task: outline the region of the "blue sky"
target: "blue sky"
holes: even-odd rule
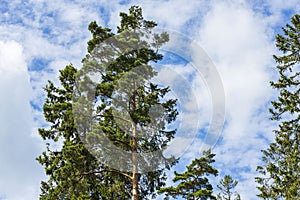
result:
[[[131,5],[139,5],[143,8],[144,18],[156,21],[159,28],[182,34],[203,49],[210,58],[221,79],[226,102],[217,102],[225,105],[225,122],[218,142],[212,150],[217,154],[215,166],[219,169],[221,176],[212,181],[217,182],[224,174],[229,174],[239,181],[237,188],[243,199],[256,199],[255,169],[260,162],[261,154],[260,150],[265,148],[273,138],[272,131],[277,125],[269,121],[268,109],[270,105],[270,100],[276,98],[276,92],[269,87],[269,81],[276,78],[275,64],[271,55],[277,53],[274,43],[274,37],[289,20],[292,15],[300,12],[299,0],[281,0],[265,1],[243,0],[197,0],[187,2],[178,0],[168,1],[146,1],[64,0],[2,0],[0,4],[0,94],[0,199],[17,200],[38,199],[40,182],[44,178],[43,168],[34,160],[46,147],[36,132],[38,127],[46,126],[41,110],[45,94],[42,89],[49,79],[58,84],[58,71],[71,62],[77,67],[81,66],[81,59],[86,55],[86,42],[91,38],[87,26],[93,20],[104,26],[108,26],[115,30],[119,22],[119,11],[126,12]],[[195,72],[191,63],[180,62],[172,65],[161,63],[186,77],[194,75],[194,80],[190,80],[191,94],[183,106],[190,110],[183,117],[182,126],[204,131],[211,121],[213,102],[209,83],[210,77],[204,77]],[[185,135],[178,135],[169,151],[179,153],[178,146],[190,146],[184,155],[183,162],[175,168],[182,170],[183,163],[200,154],[199,147],[205,145],[201,139],[193,142]],[[191,60],[197,64],[198,48],[191,50]],[[170,85],[176,80],[176,74],[172,76],[163,76]]]

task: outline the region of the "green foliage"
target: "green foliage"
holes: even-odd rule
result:
[[[39,128],[39,133],[44,140],[48,141],[46,151],[36,159],[44,166],[49,179],[41,184],[41,199],[131,199],[133,185],[138,181],[138,197],[142,199],[155,198],[156,190],[163,186],[166,179],[164,170],[169,168],[176,162],[176,158],[165,158],[161,152],[175,135],[176,131],[167,129],[167,125],[173,122],[178,114],[175,99],[165,99],[165,95],[170,91],[168,87],[162,88],[149,81],[158,74],[149,63],[158,61],[162,59],[162,55],[158,53],[159,47],[169,40],[168,33],[155,34],[151,30],[156,26],[156,22],[143,20],[141,7],[133,6],[129,9],[129,14],[121,13],[121,23],[115,35],[109,28],[104,28],[92,21],[88,27],[92,34],[92,38],[88,43],[88,53],[82,61],[83,67],[78,71],[71,65],[60,71],[61,88],[57,87],[50,81],[46,87],[47,96],[44,106],[44,117],[51,124],[49,128]],[[113,151],[105,150],[104,141],[110,141],[114,146],[131,155],[130,159],[117,155],[121,170],[111,168],[110,163],[116,156]],[[133,171],[135,165],[141,169],[149,166],[156,170],[141,173],[137,170]],[[100,75],[100,80],[93,81],[91,77],[95,74]],[[159,152],[152,155],[146,153],[155,151]],[[91,146],[96,144],[98,148],[86,148]],[[61,148],[53,149],[58,144]],[[138,154],[135,161],[132,157]]]
[[[99,163],[86,149],[80,140],[74,122],[72,110],[72,99],[73,89],[75,82],[75,75],[77,71],[71,64],[64,69],[60,71],[60,80],[63,88],[55,87],[53,83],[49,82],[45,89],[47,96],[44,107],[44,115],[46,120],[51,123],[50,129],[39,128],[39,133],[44,140],[52,141],[51,144],[61,143],[62,147],[57,149],[52,149],[50,143],[47,143],[47,150],[36,159],[45,167],[46,176],[50,177],[48,181],[42,181],[41,186],[41,191],[40,199],[46,200],[61,199],[82,199],[86,200],[99,199],[109,199],[113,197],[120,198],[126,198],[122,190],[124,190],[124,183],[119,184],[119,180],[123,180],[123,177],[109,173],[101,174],[90,174],[84,175],[84,172],[97,171],[105,169]]]
[[[241,199],[239,194],[236,192],[231,191],[235,188],[238,183],[238,181],[231,179],[233,178],[229,175],[225,175],[225,176],[220,182],[218,186],[217,184],[218,189],[222,192],[218,194],[217,199],[220,200],[239,200]],[[235,197],[235,198],[232,197],[236,196]]]
[[[83,60],[83,67],[77,75],[78,83],[75,109],[79,116],[87,116],[87,118],[77,118],[78,129],[84,140],[99,160],[103,161],[110,166],[120,169],[132,180],[134,185],[136,181],[134,177],[140,170],[148,169],[155,172],[138,173],[140,198],[147,196],[163,185],[165,177],[162,169],[169,168],[175,162],[174,158],[166,159],[160,151],[164,149],[174,136],[176,130],[167,130],[166,125],[174,121],[178,113],[175,107],[177,101],[173,99],[164,100],[165,95],[169,92],[169,87],[163,88],[149,81],[158,74],[148,62],[156,62],[162,59],[162,55],[158,53],[158,48],[169,40],[167,33],[157,34],[151,31],[157,25],[151,21],[143,20],[141,8],[134,6],[129,9],[129,14],[121,13],[121,23],[116,34],[109,29],[98,26],[95,21],[90,24],[89,29],[93,34],[93,39],[89,41],[88,54]],[[96,82],[91,79],[94,74],[100,75],[100,81]],[[93,121],[92,125],[84,123]],[[112,149],[112,144],[116,150]],[[136,158],[131,157],[136,154]],[[132,169],[134,165],[137,169]],[[159,152],[154,154],[150,152]]]
[[[213,186],[209,183],[208,176],[211,175],[217,176],[218,172],[216,169],[211,166],[211,164],[216,161],[212,158],[216,155],[212,154],[210,150],[203,152],[203,156],[198,159],[194,159],[191,164],[186,167],[186,171],[182,173],[175,172],[175,178],[172,180],[176,183],[178,183],[177,186],[173,186],[167,187],[160,189],[159,193],[165,193],[166,195],[165,199],[169,199],[169,197],[175,198],[179,196],[186,199],[198,199],[202,200],[207,199],[217,199],[213,194]]]
[[[300,71],[300,15],[294,15],[291,19],[291,24],[287,24],[285,28],[282,28],[283,32],[283,35],[278,34],[276,37],[276,46],[283,54],[279,56],[273,56],[278,65],[276,66],[280,77],[276,82],[271,81],[271,86],[280,92],[277,100],[272,102],[273,107],[270,111],[272,115],[271,120],[275,120],[279,122],[279,126],[277,130],[274,131],[275,135],[275,142],[272,142],[267,150],[262,151],[264,155],[263,158],[264,165],[257,168],[258,172],[263,176],[255,178],[259,185],[258,188],[260,191],[259,197],[265,199],[300,199],[300,193],[300,140],[300,77],[299,79]]]

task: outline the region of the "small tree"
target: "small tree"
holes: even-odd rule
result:
[[[179,196],[186,199],[195,200],[202,199],[200,200],[209,199],[217,199],[213,194],[213,186],[209,183],[208,176],[211,175],[217,176],[218,172],[217,169],[213,168],[211,164],[216,161],[212,158],[216,155],[212,154],[210,150],[203,152],[203,156],[198,159],[194,159],[191,164],[186,167],[186,171],[182,173],[177,173],[175,170],[175,178],[172,180],[179,185],[167,187],[160,189],[159,193],[165,193],[166,196],[165,199],[169,199],[169,196],[175,198]]]
[[[241,199],[239,194],[235,191],[234,193],[233,190],[235,188],[238,183],[238,181],[237,180],[233,180],[231,176],[229,175],[225,175],[225,176],[220,182],[217,186],[221,192],[221,193],[218,194],[217,199],[220,200],[239,200]]]
[[[279,121],[279,128],[274,131],[275,135],[275,141],[270,144],[268,150],[263,150],[263,159],[264,165],[256,167],[262,176],[255,179],[259,185],[258,188],[260,190],[259,197],[265,199],[288,199],[292,200],[296,199],[300,199],[300,125],[300,15],[294,15],[291,19],[291,24],[287,24],[285,28],[282,28],[284,35],[277,34],[276,39],[276,45],[282,54],[278,56],[273,55],[275,60],[278,65],[276,67],[280,76],[278,80],[274,82],[271,82],[271,86],[280,92],[277,100],[272,102],[273,107],[270,111],[272,115],[271,120]]]

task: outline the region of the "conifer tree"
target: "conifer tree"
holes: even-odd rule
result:
[[[271,86],[275,89],[279,91],[278,99],[272,102],[273,107],[270,111],[272,115],[271,121],[272,120],[278,121],[279,125],[278,129],[274,131],[275,135],[275,141],[270,144],[268,149],[262,151],[263,153],[263,161],[264,165],[258,166],[257,170],[262,176],[255,178],[259,185],[258,188],[260,190],[259,197],[265,199],[300,199],[300,128],[300,15],[296,14],[291,19],[291,23],[282,28],[283,34],[278,34],[276,37],[276,46],[281,53],[280,55],[274,55],[274,58],[277,64],[279,79],[271,82]]]
[[[208,176],[212,175],[217,176],[218,170],[212,167],[211,164],[216,161],[212,158],[216,155],[212,154],[210,150],[203,152],[203,156],[197,159],[197,158],[192,161],[191,164],[186,167],[186,171],[182,173],[174,172],[175,176],[173,182],[177,184],[176,186],[165,187],[159,190],[159,193],[165,193],[166,196],[165,199],[169,199],[169,197],[178,198],[176,197],[181,197],[185,199],[194,200],[217,199],[213,194],[213,188],[209,181]]]
[[[61,149],[55,150],[47,143],[47,150],[37,159],[44,167],[49,178],[48,182],[42,182],[42,190],[41,199],[136,199],[155,198],[156,190],[163,186],[166,178],[164,170],[171,167],[177,160],[172,157],[167,159],[163,155],[163,150],[174,136],[177,131],[167,129],[167,125],[173,122],[178,114],[175,99],[166,99],[165,95],[170,91],[168,87],[162,88],[150,80],[158,74],[149,63],[161,60],[163,56],[157,52],[161,45],[168,41],[168,33],[155,34],[151,30],[156,26],[156,22],[144,20],[141,8],[137,6],[132,6],[128,13],[120,13],[121,19],[120,25],[117,29],[117,33],[113,33],[111,29],[101,27],[95,22],[90,23],[89,28],[93,37],[88,43],[88,53],[82,61],[83,67],[78,71],[72,66],[67,66],[61,73],[60,80],[63,88],[56,87],[50,82],[46,87],[47,97],[44,107],[44,114],[47,121],[51,123],[50,129],[43,129],[38,130],[43,139],[50,140],[51,144],[59,141],[63,143]],[[92,79],[95,74],[101,77],[96,80]]]
[[[220,200],[239,200],[241,199],[239,194],[235,191],[232,190],[237,186],[238,182],[237,180],[233,180],[231,176],[229,175],[225,175],[223,179],[220,181],[219,185],[217,185],[218,188],[221,192],[218,194],[217,199]]]
[[[44,106],[44,115],[46,120],[51,124],[50,128],[40,128],[39,133],[43,139],[47,141],[47,147],[45,152],[36,159],[45,167],[45,172],[49,179],[41,182],[41,190],[40,199],[44,200],[63,199],[88,199],[92,200],[101,199],[129,199],[131,195],[123,191],[130,186],[130,181],[128,181],[118,174],[114,174],[108,171],[101,174],[87,174],[86,172],[106,169],[85,147],[79,137],[74,121],[72,109],[72,100],[73,90],[75,83],[75,78],[77,71],[72,65],[68,65],[64,69],[60,71],[60,80],[62,87],[56,87],[50,80],[45,89],[47,96]],[[55,147],[61,145],[61,148]],[[54,143],[62,143],[57,145]]]

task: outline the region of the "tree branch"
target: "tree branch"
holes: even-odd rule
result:
[[[111,96],[106,95],[106,94],[100,92],[97,94],[111,99],[115,101],[121,105],[123,109],[125,109],[128,113],[129,111],[127,108],[127,104],[124,104],[124,102],[122,102],[115,98]]]
[[[78,176],[83,176],[93,174],[97,174],[107,172],[111,172],[116,173],[120,175],[122,175],[132,180],[132,176],[129,175],[125,173],[121,172],[117,170],[111,169],[104,169],[99,171],[85,172],[75,175]]]
[[[124,118],[112,115],[104,115],[98,114],[94,116],[93,117],[93,118],[100,117],[110,117],[119,119],[129,123],[132,123],[132,121],[125,119]]]

